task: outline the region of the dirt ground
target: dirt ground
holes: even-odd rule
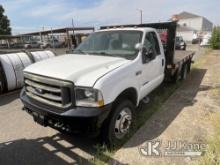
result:
[[[207,139],[213,135],[213,124],[210,119],[212,114],[220,113],[220,107],[219,94],[218,92],[220,88],[220,51],[215,51],[204,55],[194,64],[194,68],[186,81],[181,86],[166,102],[159,111],[155,113],[121,149],[116,152],[113,158],[108,164],[127,164],[131,165],[162,164],[196,164],[198,157],[180,156],[164,156],[163,154],[169,142],[170,141],[187,142],[187,144],[205,144]],[[145,156],[140,153],[140,148],[145,147],[148,141],[156,141],[159,140],[161,145],[159,149],[163,155],[157,156]]]

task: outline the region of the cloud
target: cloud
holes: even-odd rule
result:
[[[1,4],[3,4],[3,6],[5,9],[6,13],[10,14],[15,12],[16,11],[22,8],[23,8],[30,3],[31,3],[31,0],[9,0],[11,1],[6,0],[2,0]]]
[[[138,1],[130,0],[82,0],[84,1],[76,0],[46,0],[48,1],[42,0],[35,1],[31,0],[1,0],[12,23],[13,30],[15,26],[26,27],[33,27],[41,29],[43,25],[44,26],[57,27],[66,26],[70,26],[73,17],[76,26],[98,26],[102,25],[115,24],[138,23],[140,22],[140,15],[138,9],[143,9],[143,22],[152,22],[165,21],[169,19],[172,15],[184,11],[190,12],[207,17],[209,19],[215,23],[220,23],[219,18],[215,16],[218,15],[218,9],[219,8],[215,7],[220,5],[220,0],[214,0],[211,2],[207,0],[184,0],[180,1],[176,0],[136,0]]]
[[[144,22],[166,21],[174,14],[181,13],[179,12],[186,11],[190,12],[206,17],[212,21],[220,23],[220,20],[216,16],[218,13],[217,9],[219,8],[215,7],[220,5],[220,0],[214,0],[211,2],[207,0],[184,0],[180,1],[176,0],[152,0],[154,1],[146,0],[140,0],[136,1],[132,0],[104,0],[97,5],[91,8],[79,9],[81,8],[73,8],[72,11],[58,17],[58,19],[63,20],[69,20],[73,17],[78,24],[92,24],[96,25],[105,24],[109,24],[132,23],[139,23],[139,14],[137,9],[143,9],[143,18]]]
[[[81,9],[77,8],[73,8],[73,11],[70,12],[66,14],[59,16],[58,19],[63,20],[69,20],[73,18],[79,23],[85,24],[92,23],[96,25],[102,24],[106,24],[129,23],[139,23],[140,21],[140,15],[138,9],[142,9],[143,11],[143,18],[144,22],[164,21],[169,19],[171,16],[177,12],[181,12],[183,10],[177,11],[175,6],[183,6],[187,3],[179,2],[175,1],[177,0],[157,0],[151,1],[141,0],[137,1],[129,0],[104,0],[98,5],[91,8]]]
[[[48,16],[50,17],[56,14],[57,12],[57,14],[64,11],[66,9],[60,4],[48,4],[50,5],[46,5],[37,7],[33,10],[29,10],[29,16],[34,17]]]
[[[76,22],[85,24],[88,23],[98,24],[105,23],[114,23],[137,22],[138,20],[138,11],[137,9],[141,8],[140,1],[142,4],[145,0],[141,0],[137,3],[136,1],[126,0],[116,0],[118,1],[112,0],[104,0],[98,5],[91,8],[87,8],[83,9],[73,8],[73,11],[63,15],[58,18],[62,20],[67,20],[71,18],[73,18]]]

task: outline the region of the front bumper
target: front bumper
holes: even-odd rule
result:
[[[33,100],[27,96],[24,89],[22,89],[20,96],[20,98],[24,105],[23,109],[33,116],[34,120],[38,123],[44,126],[49,126],[58,129],[66,130],[76,132],[89,132],[93,133],[97,132],[102,125],[102,124],[107,117],[110,112],[111,108],[111,104],[105,106],[100,108],[77,107],[71,108],[62,112],[61,110],[56,110],[55,108]]]

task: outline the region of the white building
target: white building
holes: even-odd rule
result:
[[[178,29],[177,30],[177,35],[181,35],[187,41],[192,41],[193,37],[196,34],[198,34],[198,36],[202,36],[208,33],[211,33],[213,28],[213,23],[206,18],[205,17],[194,14],[187,12],[181,12],[180,14],[174,15],[172,19],[174,19],[178,20],[178,24],[180,25]]]
[[[197,38],[198,35],[196,34],[196,30],[188,27],[182,26],[179,25],[177,28],[177,36],[182,36],[184,40],[185,41],[190,42],[194,39]]]

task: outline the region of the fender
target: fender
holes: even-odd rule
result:
[[[139,102],[139,91],[140,87],[139,86],[139,82],[137,81],[137,77],[136,72],[138,69],[140,64],[139,60],[135,60],[122,66],[116,69],[99,79],[94,86],[94,88],[101,90],[104,98],[104,104],[106,105],[114,102],[117,97],[123,92],[128,89],[134,89],[136,93],[136,100],[135,102],[137,106]]]

